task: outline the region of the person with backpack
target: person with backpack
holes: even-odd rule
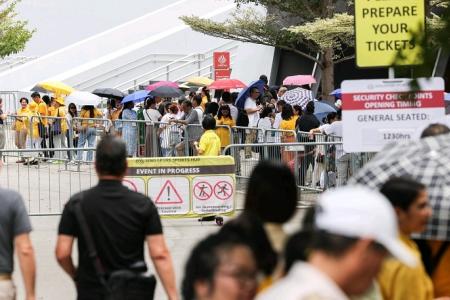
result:
[[[149,277],[145,275],[146,267],[144,255],[144,244],[148,250],[149,256],[169,300],[178,300],[173,262],[165,239],[159,214],[152,200],[145,195],[132,191],[122,184],[123,179],[127,171],[127,148],[125,142],[119,138],[111,135],[105,135],[97,145],[95,156],[95,167],[99,181],[97,185],[74,195],[65,206],[59,223],[58,236],[55,252],[56,258],[60,266],[76,284],[77,294],[77,299],[81,300],[98,299],[153,299],[149,296],[145,297],[136,297],[136,295],[148,294],[153,289],[148,281]],[[134,297],[125,296],[121,297],[119,293],[112,289],[122,282],[118,279],[126,282],[130,288],[126,286],[120,286],[120,293],[132,292]],[[74,265],[72,254],[75,239],[78,243],[78,267]],[[114,298],[110,298],[113,291],[117,294]],[[123,278],[125,274],[129,279]]]

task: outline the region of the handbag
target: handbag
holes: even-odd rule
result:
[[[83,198],[83,193],[81,193],[80,199],[74,203],[75,216],[79,224],[84,237],[88,252],[88,255],[92,260],[94,268],[101,283],[105,288],[107,300],[118,300],[120,299],[135,300],[153,299],[156,286],[156,279],[154,275],[149,276],[144,274],[147,270],[147,268],[144,261],[137,262],[126,269],[119,270],[106,274],[103,267],[97,252],[92,235],[86,220],[82,211],[81,203]]]

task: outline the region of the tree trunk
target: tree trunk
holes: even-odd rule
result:
[[[332,48],[329,48],[324,51],[322,58],[323,67],[322,72],[321,86],[322,94],[322,98],[329,103],[334,104],[334,97],[329,95],[334,89],[334,65],[333,58],[334,52]]]

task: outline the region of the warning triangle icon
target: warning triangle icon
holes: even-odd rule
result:
[[[156,204],[164,205],[167,204],[167,205],[172,204],[180,204],[184,203],[178,192],[170,180],[167,180],[161,189],[155,201]]]

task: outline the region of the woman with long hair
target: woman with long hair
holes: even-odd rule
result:
[[[291,105],[287,104],[283,107],[281,114],[282,119],[280,123],[279,129],[283,130],[281,137],[281,143],[291,143],[295,142],[295,129],[298,116],[294,114],[294,111]],[[284,151],[284,149],[281,150],[282,159],[285,163],[289,163],[293,160],[295,156],[295,152]]]
[[[411,238],[412,233],[421,233],[425,230],[432,212],[428,199],[426,186],[412,179],[405,177],[390,178],[381,188],[380,191],[390,202],[395,209],[397,216],[399,231],[399,239],[418,259],[419,264],[415,267],[409,267],[394,259],[389,259],[385,261],[378,276],[378,282],[384,299],[390,300],[405,299],[430,300],[435,298],[432,281],[421,262],[421,255],[416,244]]]
[[[232,119],[231,114],[230,108],[229,106],[225,104],[220,107],[216,118],[217,122],[216,125],[223,125],[231,127],[235,126],[235,121]],[[222,127],[217,127],[216,132],[219,137],[221,141],[221,146],[222,150],[227,146],[230,144],[230,132],[231,132],[228,128]]]
[[[80,120],[81,122],[78,147],[83,149],[87,141],[89,149],[95,146],[96,134],[96,129],[99,125],[98,121],[94,120],[102,117],[102,113],[98,109],[91,105],[87,106],[83,106],[80,112]],[[87,161],[89,162],[93,161],[93,151],[89,150],[87,153]],[[83,151],[79,151],[77,157],[80,162],[83,158]]]

